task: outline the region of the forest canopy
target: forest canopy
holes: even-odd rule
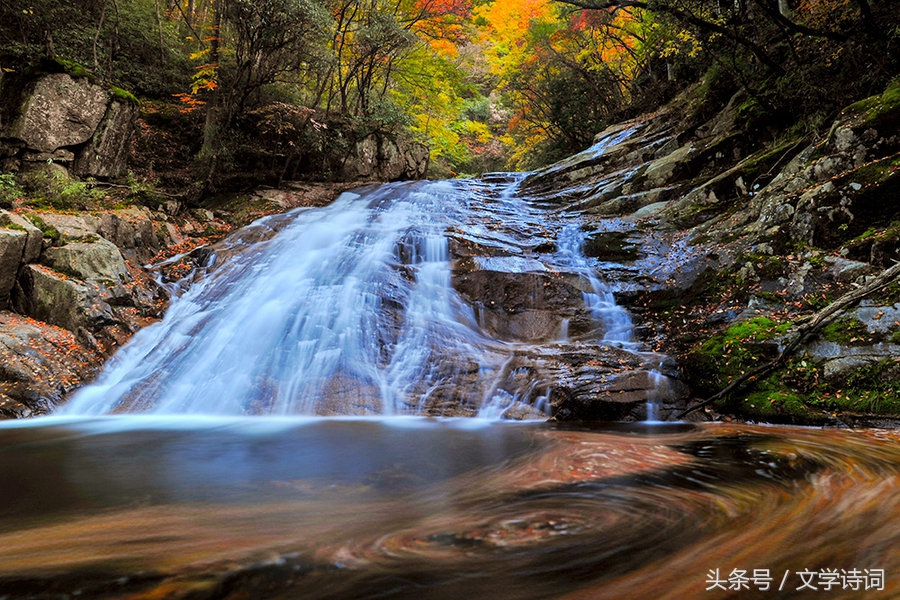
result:
[[[594,135],[613,122],[655,109],[692,86],[699,99],[723,102],[740,91],[743,95],[740,113],[746,127],[767,134],[787,128],[819,128],[845,104],[879,91],[899,71],[900,15],[890,0],[11,0],[0,5],[0,69],[7,74],[43,68],[51,61],[132,92],[144,102],[144,113],[169,116],[184,126],[182,156],[202,163],[209,173],[233,168],[251,150],[278,154],[283,174],[328,169],[308,157],[378,132],[418,141],[429,147],[434,175],[470,174],[493,170],[533,168],[590,145]]]

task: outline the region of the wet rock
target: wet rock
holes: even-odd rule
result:
[[[509,272],[492,270],[476,269],[469,272],[455,274],[453,281],[454,288],[467,300],[474,305],[482,327],[491,334],[501,339],[528,341],[559,339],[564,320],[572,321],[570,327],[573,333],[583,333],[579,325],[586,320],[583,293],[585,284],[576,278],[564,276],[558,273]]]
[[[590,235],[586,241],[582,250],[585,256],[596,258],[601,261],[614,262],[633,261],[639,257],[639,248],[632,236],[633,231],[604,231]]]

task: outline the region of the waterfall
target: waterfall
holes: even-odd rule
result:
[[[583,299],[609,344],[631,345],[631,320],[594,273],[580,249],[585,237],[578,225],[549,223],[545,212],[516,196],[519,174],[495,179],[389,184],[346,193],[327,208],[296,211],[277,236],[237,253],[173,301],[163,320],[141,331],[115,355],[95,383],[80,390],[59,412],[65,414],[100,414],[116,412],[230,414],[442,414],[449,405],[463,406],[471,414],[497,417],[523,401],[539,414],[547,391],[528,378],[528,370],[510,364],[517,344],[491,338],[480,326],[476,309],[453,289],[449,230],[501,249],[499,258],[477,257],[484,266],[498,260],[524,272],[569,271],[590,282]],[[556,243],[557,251],[535,256],[528,251],[539,234]],[[556,330],[568,337],[568,319],[562,319]]]

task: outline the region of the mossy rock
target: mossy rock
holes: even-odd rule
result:
[[[60,241],[62,237],[61,233],[54,227],[46,223],[39,215],[32,213],[27,213],[23,216],[33,223],[42,233],[43,237],[48,239],[54,243]]]
[[[752,420],[812,425],[840,421],[844,417],[877,417],[900,418],[900,357],[889,357],[878,360],[864,361],[837,380],[827,380],[823,371],[823,365],[815,363],[808,357],[800,357],[789,361],[745,394],[726,399],[716,404],[719,410]]]
[[[900,77],[890,82],[882,94],[869,97],[851,105],[844,111],[846,115],[857,115],[861,117],[860,126],[867,128],[874,128],[884,135],[896,130],[900,123]]]
[[[752,319],[735,323],[722,332],[712,336],[690,352],[684,360],[686,377],[689,384],[701,395],[712,395],[726,386],[732,381],[765,360],[774,358],[779,350],[775,340],[787,332],[793,323],[779,323],[767,317],[757,317]]]
[[[128,91],[119,87],[111,86],[110,90],[114,98],[120,101],[137,105],[139,105],[140,101],[135,95]]]
[[[777,385],[765,385],[765,389],[752,392],[743,397],[731,400],[721,404],[718,408],[729,413],[740,415],[744,419],[778,423],[805,425],[824,424],[834,419],[826,412],[810,404],[810,400],[807,396]]]
[[[44,58],[35,66],[27,70],[25,74],[28,76],[58,73],[64,73],[73,78],[86,78],[92,82],[96,82],[97,77],[82,65],[74,61],[58,57],[56,58]]]
[[[837,320],[831,323],[824,328],[820,335],[821,339],[841,345],[846,346],[856,343],[870,343],[870,334],[867,328],[861,321],[854,317],[849,316]]]

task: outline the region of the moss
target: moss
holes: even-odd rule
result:
[[[870,238],[875,236],[876,232],[874,228],[871,227],[865,231],[850,242],[853,243],[864,241]]]
[[[140,102],[138,98],[135,95],[128,91],[119,87],[111,86],[110,90],[115,98],[121,101],[138,105]]]
[[[36,67],[31,68],[26,71],[26,75],[37,75],[49,73],[65,73],[74,78],[86,78],[92,81],[96,81],[96,76],[79,63],[71,60],[60,58],[43,58]]]
[[[895,331],[897,332],[892,333],[888,339],[889,342],[893,344],[900,344],[900,331]]]
[[[734,323],[724,331],[711,337],[692,350],[685,359],[686,371],[690,384],[703,394],[715,393],[733,380],[759,364],[762,360],[774,358],[777,353],[777,345],[770,342],[775,338],[785,334],[791,326],[791,322],[779,323],[767,317],[757,317],[751,320]]]
[[[38,170],[22,175],[22,184],[26,191],[27,198],[25,204],[32,207],[41,209],[68,210],[83,210],[97,203],[104,195],[102,191],[93,189],[91,182],[82,182],[72,178],[62,172],[53,170]]]
[[[809,424],[823,422],[826,418],[822,411],[813,406],[809,397],[803,394],[787,389],[766,385],[766,389],[759,391],[755,391],[739,402],[724,406],[723,408],[737,409],[740,414],[745,417],[758,420]]]
[[[850,105],[846,110],[850,112],[859,113],[864,113],[876,107],[880,102],[880,97],[876,95],[859,101]]]
[[[66,73],[75,78],[82,78],[91,77],[91,73],[87,71],[87,69],[77,62],[64,59],[57,59],[57,62],[64,68]]]
[[[805,357],[792,360],[758,384],[752,392],[743,397],[732,398],[718,403],[718,409],[750,419],[807,424],[821,423],[844,414],[888,416],[893,417],[900,415],[900,359],[888,358],[858,368],[850,372],[838,383],[825,381],[821,367]]]
[[[744,128],[753,122],[766,116],[766,111],[756,98],[750,97],[745,100],[742,104],[738,105],[735,112],[734,123],[738,128]]]
[[[20,225],[16,223],[9,223],[2,225],[2,228],[19,231],[26,231],[25,228]]]
[[[856,182],[864,185],[875,184],[880,184],[896,176],[897,168],[900,163],[900,157],[897,154],[875,161],[862,167],[851,173],[845,178],[847,183]]]
[[[868,343],[871,336],[866,326],[855,317],[844,317],[833,322],[826,326],[822,331],[820,336],[823,340],[842,345],[850,345],[856,342]]]
[[[854,370],[846,376],[845,383],[840,390],[835,391],[828,396],[832,409],[883,415],[900,415],[900,359],[886,358]]]
[[[890,83],[883,93],[866,113],[865,120],[865,125],[877,128],[893,125],[900,119],[900,77]]]
[[[34,224],[37,228],[41,230],[43,237],[55,242],[59,241],[62,237],[60,232],[54,227],[46,223],[41,217],[36,214],[31,213],[22,215]]]
[[[758,180],[765,181],[764,176],[769,175],[774,178],[778,170],[773,167],[783,163],[784,156],[796,148],[802,136],[798,134],[788,137],[750,156],[741,163],[740,167],[747,186]]]
[[[882,95],[882,101],[886,103],[900,103],[900,76],[891,81],[886,88],[885,92]]]

